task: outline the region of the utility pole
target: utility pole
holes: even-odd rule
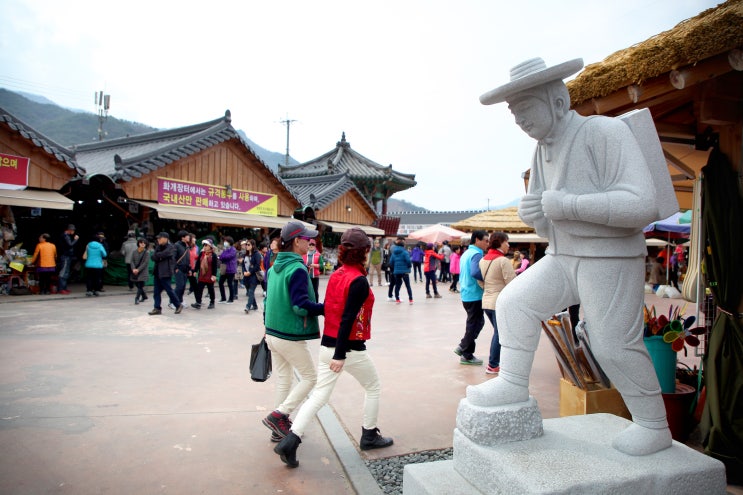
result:
[[[110,106],[110,95],[106,94],[104,95],[103,91],[94,92],[95,104],[98,108],[98,119],[99,123],[98,132],[98,140],[101,142],[106,134],[103,129],[103,124],[107,119],[108,113]]]
[[[285,166],[289,167],[289,149],[290,131],[290,127],[292,123],[296,122],[296,120],[290,120],[287,115],[286,119],[280,121],[280,123],[286,125],[286,147],[285,162]]]

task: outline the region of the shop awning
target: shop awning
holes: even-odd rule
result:
[[[508,237],[509,243],[513,244],[516,243],[549,243],[548,239],[540,237],[540,236],[534,233],[507,233]]]
[[[347,223],[325,221],[323,220],[318,220],[318,223],[326,226],[332,228],[332,232],[341,234],[348,229],[353,227],[357,227],[363,231],[370,236],[385,236],[385,231],[376,227],[363,225],[359,225]]]
[[[288,222],[295,219],[279,216],[273,217],[234,212],[221,211],[182,206],[161,205],[153,202],[136,200],[131,200],[141,205],[156,210],[160,219],[167,219],[182,220],[211,223],[249,228],[256,227],[279,228],[283,227]]]
[[[73,201],[55,191],[47,190],[10,190],[0,189],[0,204],[33,208],[44,208],[64,210],[72,210],[74,205]]]

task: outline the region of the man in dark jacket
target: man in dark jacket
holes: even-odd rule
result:
[[[178,232],[179,241],[174,244],[175,252],[175,294],[182,303],[184,297],[185,289],[188,279],[191,274],[190,253],[190,234],[184,230]]]
[[[161,232],[156,236],[157,242],[152,258],[155,264],[154,269],[154,290],[153,294],[154,308],[147,314],[154,315],[162,315],[161,298],[161,292],[165,290],[170,299],[171,304],[176,308],[174,313],[178,314],[182,312],[183,306],[181,301],[175,293],[171,285],[171,278],[174,274],[176,262],[176,250],[173,244],[169,243],[169,234],[166,232]]]
[[[63,294],[69,294],[70,292],[67,287],[68,280],[71,273],[71,268],[75,258],[75,246],[80,237],[75,232],[76,230],[74,225],[70,224],[62,235],[58,250],[60,257],[60,269],[58,277],[59,281],[58,289],[58,293]]]

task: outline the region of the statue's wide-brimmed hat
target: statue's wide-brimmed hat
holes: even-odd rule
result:
[[[511,81],[480,96],[480,102],[485,105],[489,105],[506,101],[507,98],[524,91],[556,80],[561,80],[579,71],[583,66],[583,60],[579,58],[562,63],[552,67],[547,67],[543,59],[539,58],[534,58],[523,62],[512,68],[510,72]]]

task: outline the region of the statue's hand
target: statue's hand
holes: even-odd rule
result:
[[[565,192],[556,190],[543,191],[541,200],[541,204],[545,217],[551,220],[562,220],[567,218],[564,211],[564,200],[567,195]]]
[[[542,202],[541,195],[537,194],[526,194],[521,199],[518,211],[521,218],[527,224],[532,225],[544,216],[542,209]]]

